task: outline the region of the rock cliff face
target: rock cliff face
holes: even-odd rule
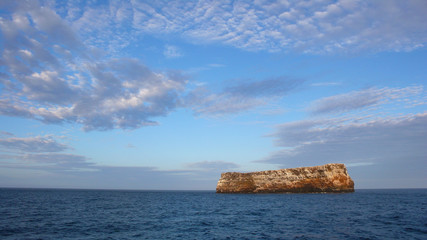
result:
[[[341,192],[354,192],[354,183],[348,174],[344,164],[327,164],[321,166],[296,168],[255,172],[246,173],[230,172],[222,173],[217,185],[216,192],[219,193],[309,193],[332,192],[340,193]]]

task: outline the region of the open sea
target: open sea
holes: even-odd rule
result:
[[[24,189],[0,189],[0,239],[222,239],[406,239],[427,239],[427,189],[371,190],[358,190],[354,193],[342,194],[217,194],[212,191],[146,191],[90,190]]]

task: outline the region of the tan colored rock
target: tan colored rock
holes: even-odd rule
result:
[[[295,168],[245,173],[231,172],[222,173],[217,185],[216,192],[219,193],[309,193],[332,192],[340,193],[343,192],[354,192],[354,183],[348,174],[344,164],[328,164],[320,166]]]

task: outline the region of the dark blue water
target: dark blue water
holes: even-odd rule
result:
[[[0,239],[427,239],[427,190],[360,190],[350,194],[218,194],[212,192],[174,192],[78,190],[46,190],[0,189]]]

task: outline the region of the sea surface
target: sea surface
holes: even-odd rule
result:
[[[0,239],[221,239],[427,239],[427,189],[371,190],[358,190],[354,193],[342,194],[217,194],[211,191],[136,191],[80,190],[26,189],[0,189]]]

